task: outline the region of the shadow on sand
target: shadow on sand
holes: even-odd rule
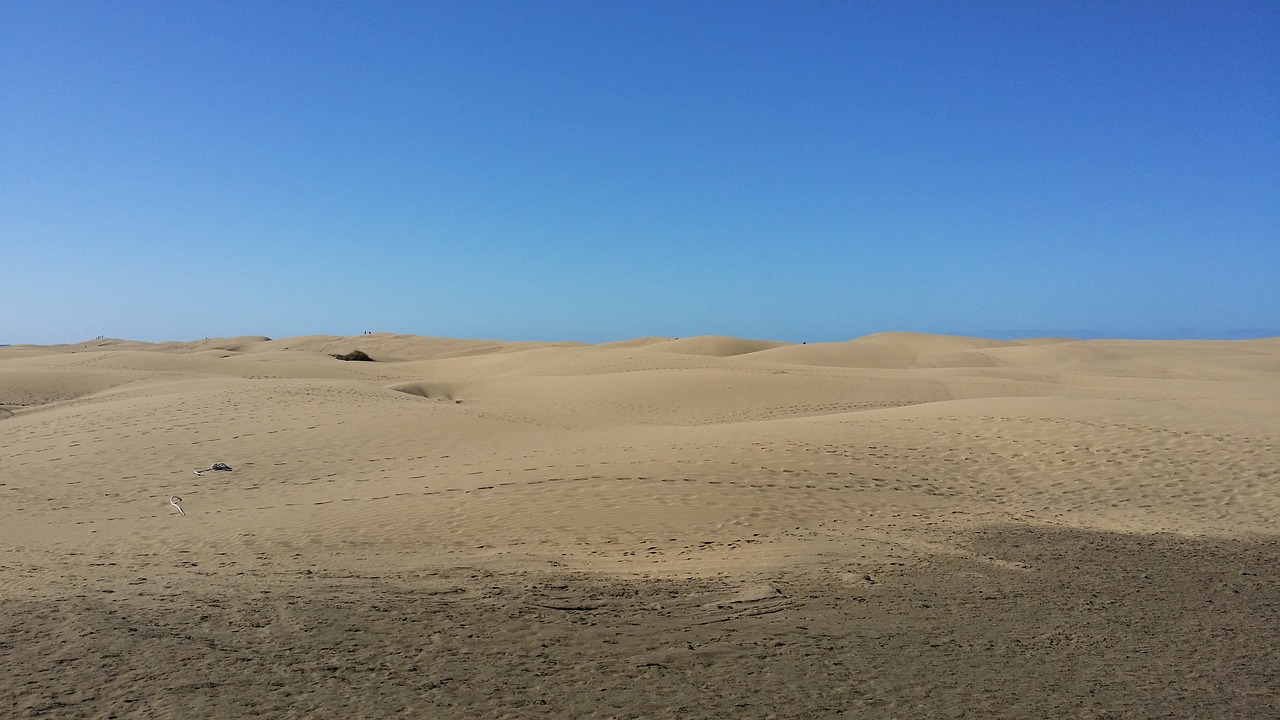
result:
[[[788,574],[739,580],[638,580],[579,574],[493,573],[468,568],[370,578],[296,572],[269,577],[210,576],[190,589],[161,591],[128,577],[63,598],[6,601],[0,609],[0,714],[9,717],[432,717],[821,718],[838,717],[1235,718],[1280,716],[1280,587],[1274,575],[1280,556],[1276,537],[1236,540],[1019,527],[991,527],[973,535],[970,550],[982,560],[939,556],[916,566],[865,573]]]

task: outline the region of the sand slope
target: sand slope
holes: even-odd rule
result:
[[[797,345],[717,337],[598,344],[497,342],[390,335],[272,339],[254,336],[157,345],[106,339],[66,347],[0,347],[0,678],[0,715],[20,717],[833,717],[925,717],[1278,716],[1280,588],[1267,569],[1280,559],[1275,534],[1280,502],[1280,342],[998,341],[891,333],[840,343]],[[380,362],[341,362],[330,356],[359,348]],[[233,472],[193,473],[220,460]]]

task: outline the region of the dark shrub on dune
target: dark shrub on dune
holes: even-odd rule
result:
[[[347,361],[375,361],[364,352],[358,349],[346,354],[333,354],[332,356],[340,360]]]

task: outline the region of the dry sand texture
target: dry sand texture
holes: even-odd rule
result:
[[[1280,342],[997,341],[902,334],[877,335],[845,343],[794,345],[723,338],[647,339],[601,345],[478,342],[375,334],[356,337],[246,338],[154,345],[105,339],[67,347],[0,347],[0,717],[831,718],[1009,717],[1129,718],[1280,717],[1280,545]],[[359,348],[380,362],[340,362],[329,355]],[[219,460],[235,470],[195,475]]]

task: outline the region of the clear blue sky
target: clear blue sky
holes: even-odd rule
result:
[[[356,334],[366,330],[481,338],[603,341],[646,335],[724,334],[793,341],[841,340],[891,330],[1010,336],[1236,337],[1280,334],[1280,2],[766,2],[729,1],[327,2],[8,2],[0,10],[0,343],[73,342],[102,335],[151,341],[233,335]]]

